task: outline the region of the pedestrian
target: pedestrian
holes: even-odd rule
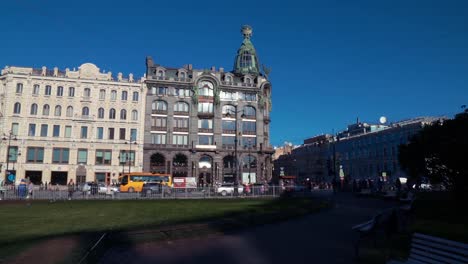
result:
[[[338,185],[336,178],[333,178],[332,183],[333,193],[336,194]]]
[[[33,192],[34,184],[31,182],[29,182],[28,187],[28,193],[27,198],[31,198],[31,200],[33,196]]]
[[[28,187],[27,187],[25,179],[21,179],[20,184],[18,186],[18,195],[20,199],[24,199],[27,195],[27,191]]]
[[[73,179],[70,179],[69,183],[68,184],[68,200],[71,200],[75,189],[75,185],[73,181]]]
[[[401,187],[402,185],[400,180],[399,177],[397,177],[395,185],[397,190],[398,195],[399,194],[401,190]]]

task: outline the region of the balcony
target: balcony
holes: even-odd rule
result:
[[[189,130],[189,128],[187,127],[174,127],[173,130],[175,132],[188,132]]]
[[[271,121],[270,117],[268,116],[264,116],[264,122],[265,124],[269,124]]]
[[[235,148],[235,144],[223,144],[222,147],[224,149],[230,150],[234,150]]]
[[[255,120],[256,118],[256,116],[254,115],[244,115],[244,119],[250,119]]]
[[[199,127],[198,132],[203,133],[213,133],[213,129],[211,128],[200,128]]]
[[[84,96],[81,98],[81,102],[91,102],[91,97],[89,96]]]
[[[231,134],[235,135],[235,130],[231,130],[223,129],[223,134]]]
[[[256,131],[243,131],[243,133],[242,131],[243,135],[256,135]]]
[[[152,114],[163,114],[167,115],[167,110],[152,110]]]
[[[171,146],[174,148],[187,148],[190,146],[186,145],[174,144]]]
[[[179,115],[188,116],[189,114],[188,110],[187,112],[185,111],[174,111],[174,115]]]
[[[151,131],[167,131],[167,127],[161,127],[155,126],[151,126]]]
[[[199,94],[198,99],[205,100],[213,100],[213,96],[201,95],[200,96]]]
[[[214,117],[214,113],[212,112],[198,112],[198,117],[202,119],[209,119]]]

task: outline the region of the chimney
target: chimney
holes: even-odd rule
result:
[[[192,70],[193,69],[193,65],[192,64],[188,64],[188,70]]]
[[[216,67],[214,66],[212,66],[211,69],[212,72],[215,72],[216,71]]]
[[[224,73],[224,68],[222,67],[220,67],[219,70],[220,73]]]

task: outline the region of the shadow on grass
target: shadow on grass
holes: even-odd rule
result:
[[[170,222],[161,222],[153,224],[137,225],[132,225],[117,229],[106,229],[84,232],[74,232],[44,236],[36,238],[24,238],[11,244],[0,244],[0,248],[6,249],[7,255],[12,256],[43,243],[48,243],[51,239],[59,237],[73,237],[77,245],[61,263],[96,263],[109,249],[117,247],[122,248],[128,248],[139,243],[151,241],[156,241],[206,235],[214,233],[222,233],[237,229],[277,222],[305,215],[329,207],[328,202],[304,198],[287,198],[267,200],[259,204],[247,205],[245,209],[227,213],[212,214],[208,217],[199,217]],[[231,203],[246,201],[246,199],[233,199]],[[166,202],[164,201],[148,201],[152,202]],[[215,200],[208,203],[216,203]]]

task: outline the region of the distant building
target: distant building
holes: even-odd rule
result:
[[[0,128],[2,139],[0,151],[0,161],[2,165],[2,175],[0,179],[10,183],[26,177],[36,184],[43,182],[64,185],[72,178],[76,184],[87,181],[108,182],[117,182],[120,172],[142,171],[143,123],[146,90],[143,78],[137,79],[131,74],[125,77],[119,72],[116,77],[110,72],[102,72],[95,64],[85,63],[76,70],[60,70],[56,68],[6,67],[0,73]],[[129,146],[129,142],[137,143]]]

